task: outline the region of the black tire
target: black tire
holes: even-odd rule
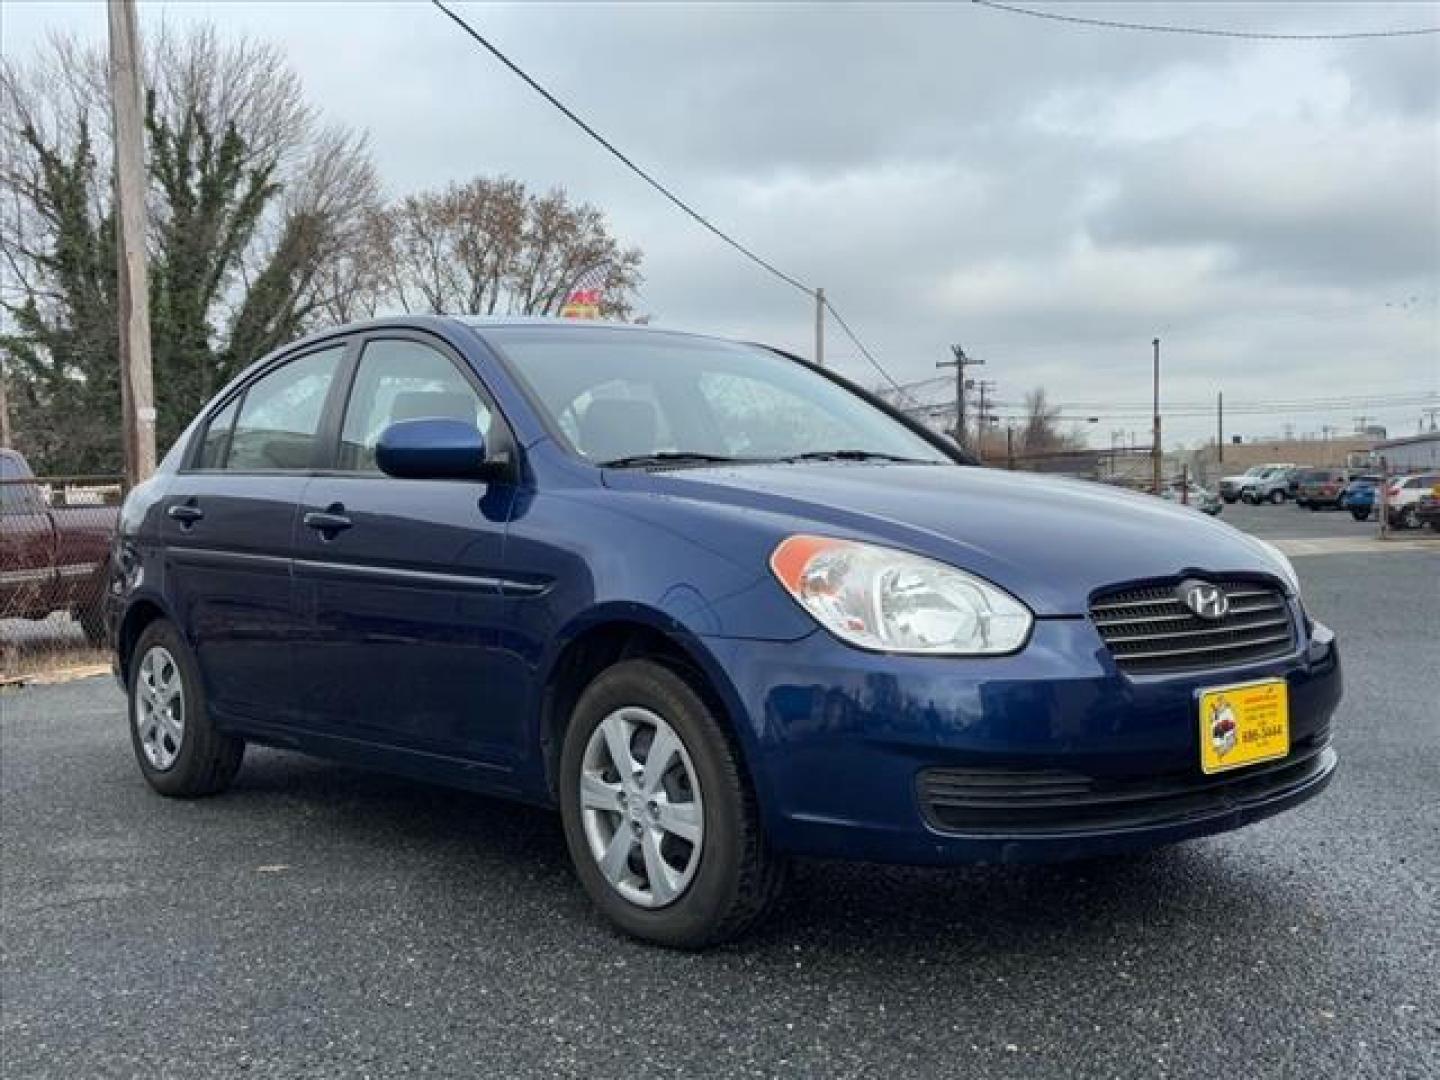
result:
[[[74,616],[79,624],[88,642],[92,647],[99,648],[106,646],[108,638],[103,601],[98,601],[76,610]]]
[[[700,949],[740,935],[761,919],[784,888],[788,862],[769,848],[762,832],[756,799],[741,768],[739,751],[702,695],[682,675],[658,663],[641,659],[622,662],[606,670],[589,685],[577,704],[564,737],[559,778],[561,813],[570,854],[581,882],[596,907],[625,932],[651,943],[682,949]],[[608,882],[591,852],[581,814],[580,785],[585,749],[592,733],[615,710],[629,706],[642,706],[664,719],[681,739],[693,765],[703,801],[704,840],[695,874],[679,897],[663,907],[645,908],[625,898]]]
[[[1358,522],[1363,522],[1367,520],[1369,516],[1369,512],[1356,509],[1351,509],[1351,517]]]
[[[1225,504],[1234,504],[1237,500],[1236,496],[1222,494],[1222,499]]]
[[[1400,516],[1400,523],[1402,528],[1409,530],[1417,530],[1421,528],[1423,524],[1418,515],[1418,510],[1414,505],[1410,505],[1403,510]]]
[[[1282,490],[1275,490],[1270,493],[1269,500],[1272,504],[1277,505],[1284,503],[1287,498],[1286,493]]]
[[[146,626],[129,657],[129,725],[133,750],[143,776],[155,791],[165,796],[186,798],[213,795],[226,789],[237,774],[243,759],[245,744],[243,740],[217,730],[209,714],[202,680],[193,652],[173,624],[162,618]],[[183,713],[183,732],[172,764],[160,769],[151,760],[144,749],[139,722],[141,670],[143,659],[155,647],[162,647],[172,657],[179,672]]]

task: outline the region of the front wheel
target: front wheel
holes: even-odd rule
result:
[[[209,716],[203,684],[192,652],[174,625],[162,619],[151,623],[143,631],[131,655],[129,697],[130,726],[133,750],[145,780],[160,794],[176,797],[197,797],[216,793],[228,787],[239,769],[245,749],[244,741],[217,730]]]
[[[1403,528],[1408,529],[1418,529],[1422,527],[1422,522],[1418,514],[1417,508],[1413,505],[1405,508],[1401,515],[1400,521]]]
[[[762,917],[782,888],[785,864],[766,844],[754,795],[742,773],[738,752],[709,706],[691,683],[670,669],[647,659],[618,663],[600,675],[581,696],[565,735],[559,774],[561,810],[569,852],[586,893],[609,919],[637,938],[676,948],[699,949],[742,933]]]

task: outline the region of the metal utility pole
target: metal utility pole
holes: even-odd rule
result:
[[[823,287],[817,287],[815,293],[816,306],[815,319],[815,353],[817,365],[823,367],[825,363],[825,310],[826,306],[825,291]]]
[[[969,357],[960,344],[952,344],[951,349],[953,360],[936,362],[937,369],[956,368],[956,420],[955,439],[960,446],[966,446],[965,408],[965,367],[983,365],[985,361]]]
[[[1217,392],[1217,463],[1224,463],[1224,436],[1223,413],[1223,392]]]
[[[1163,462],[1159,389],[1160,355],[1160,340],[1157,336],[1153,341],[1154,356],[1153,379],[1154,406],[1152,448],[1153,470],[1153,492],[1158,496],[1162,491],[1162,466]]]
[[[156,411],[154,403],[145,240],[145,207],[146,189],[136,8],[134,0],[108,0],[110,61],[109,84],[113,116],[116,184],[119,348],[127,484],[135,485],[152,475],[156,462]]]

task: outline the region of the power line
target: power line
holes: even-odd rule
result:
[[[842,330],[869,363],[897,393],[914,402],[859,338],[829,300],[817,290],[805,285],[724,232],[637,164],[495,46],[441,0],[431,0],[437,7],[468,35],[607,151],[689,217],[744,256],[777,278],[820,303],[833,315]]]
[[[1440,27],[1422,27],[1375,31],[1323,33],[1283,33],[1246,31],[1158,24],[1147,24],[1069,15],[1023,7],[994,0],[971,0],[977,5],[996,10],[1046,20],[1098,28],[1204,36],[1232,39],[1275,41],[1332,41],[1410,37],[1440,33]]]
[[[842,316],[826,298],[823,302],[842,330],[864,357],[897,393],[908,400],[916,407],[921,407],[878,361],[850,327]]]
[[[813,299],[816,291],[803,284],[724,232],[682,200],[667,187],[638,165],[495,46],[440,0],[431,1],[467,34],[606,150],[688,216],[714,235],[771,274]]]

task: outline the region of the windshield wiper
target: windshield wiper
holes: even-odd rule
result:
[[[700,452],[679,451],[681,452],[660,452],[627,456],[598,463],[602,468],[623,468],[691,464],[711,464],[736,462],[737,458]]]
[[[787,456],[778,460],[789,462],[839,460],[846,461],[883,461],[908,464],[939,464],[934,461],[894,455],[886,453],[861,450],[843,450],[813,451]]]

